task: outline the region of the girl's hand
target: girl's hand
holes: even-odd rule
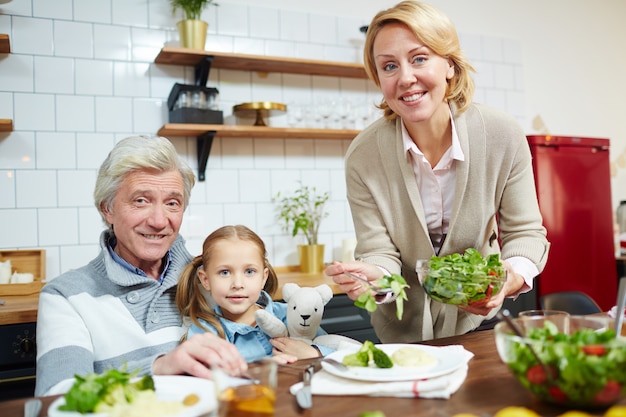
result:
[[[375,281],[384,275],[381,269],[374,265],[359,261],[353,261],[345,263],[335,262],[326,268],[324,272],[327,276],[332,277],[333,281],[338,284],[342,291],[346,293],[350,299],[355,300],[363,293],[369,290],[362,283],[347,275],[343,274],[344,270],[363,277],[370,281]]]
[[[270,343],[275,347],[275,353],[284,354],[295,356],[298,360],[302,359],[315,358],[320,357],[320,352],[309,344],[303,341],[294,339],[287,337],[278,337],[270,339]]]

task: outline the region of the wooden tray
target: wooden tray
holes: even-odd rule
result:
[[[12,272],[25,273],[32,273],[34,278],[34,282],[21,284],[0,284],[0,296],[21,295],[29,295],[38,293],[44,284],[46,265],[46,259],[45,250],[41,249],[35,249],[31,250],[0,250],[0,262],[4,262],[11,259]]]

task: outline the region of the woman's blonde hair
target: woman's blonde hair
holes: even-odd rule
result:
[[[364,59],[365,69],[370,79],[380,88],[380,83],[374,58],[373,51],[374,42],[381,29],[390,23],[399,23],[404,25],[413,32],[419,41],[438,55],[450,60],[454,67],[454,76],[449,80],[445,98],[449,101],[456,104],[458,113],[462,113],[470,106],[474,91],[474,81],[470,73],[475,71],[471,64],[465,58],[461,50],[457,33],[453,24],[447,16],[432,6],[421,2],[408,0],[399,3],[393,7],[378,13],[373,19],[368,27],[364,49]],[[384,117],[389,120],[393,120],[398,117],[383,99],[378,107],[384,111]]]
[[[203,243],[202,254],[194,258],[191,263],[186,266],[179,279],[176,296],[176,302],[178,310],[183,317],[189,317],[193,323],[207,331],[209,330],[199,322],[201,318],[216,328],[220,337],[225,338],[225,333],[217,315],[203,294],[203,288],[197,274],[198,269],[208,264],[214,247],[218,242],[226,239],[247,241],[253,243],[258,247],[260,254],[264,261],[264,267],[270,271],[263,289],[272,297],[278,288],[278,278],[273,268],[268,261],[266,249],[264,242],[258,235],[247,227],[242,225],[232,225],[221,227],[210,234]]]

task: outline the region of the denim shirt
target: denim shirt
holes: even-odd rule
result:
[[[257,324],[253,327],[245,324],[236,323],[222,317],[220,306],[215,306],[215,311],[224,330],[226,340],[234,344],[247,362],[253,362],[267,356],[272,356],[273,346],[269,343],[270,338]],[[259,305],[282,321],[286,325],[287,316],[286,312],[287,308],[287,304],[283,302],[276,302],[272,300],[268,293],[262,291],[257,303]],[[205,330],[192,323],[187,334],[187,339],[195,334],[204,333]],[[215,327],[200,318],[199,320],[201,324],[215,334],[217,334]],[[325,356],[334,350],[319,346],[320,352]],[[320,327],[317,332],[316,336],[323,335],[327,333]]]

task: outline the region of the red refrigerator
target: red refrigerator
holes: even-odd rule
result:
[[[533,166],[540,209],[551,246],[547,264],[538,279],[537,297],[554,292],[575,290],[584,292],[593,297],[603,310],[609,310],[616,302],[617,278],[613,231],[613,214],[610,182],[609,139],[541,135],[527,137],[533,158]]]

